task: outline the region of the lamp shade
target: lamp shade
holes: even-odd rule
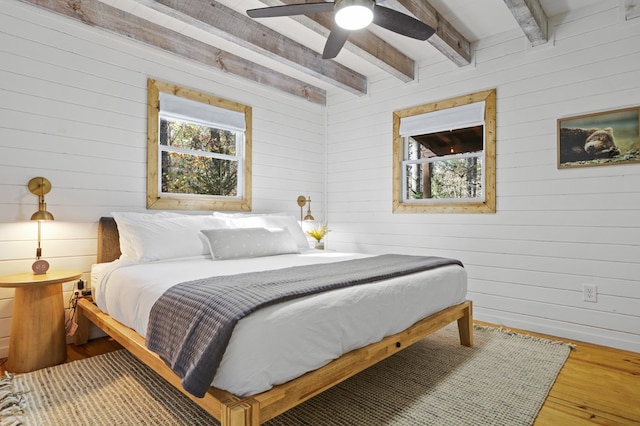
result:
[[[54,218],[52,214],[46,210],[46,206],[45,205],[45,210],[39,210],[36,212],[31,216],[31,220],[39,220],[37,221],[46,220],[54,220]]]

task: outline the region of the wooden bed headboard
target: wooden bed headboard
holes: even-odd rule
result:
[[[110,262],[119,258],[121,254],[120,248],[118,228],[114,218],[110,217],[101,217],[99,220],[98,235],[97,262],[100,263]]]

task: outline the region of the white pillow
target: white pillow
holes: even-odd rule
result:
[[[141,262],[148,262],[167,259],[206,255],[210,252],[208,245],[200,236],[200,229],[212,229],[229,227],[225,220],[207,215],[192,216],[180,215],[176,217],[156,217],[151,220],[143,221],[136,220],[132,221],[124,219],[116,219],[121,236],[124,233],[131,243],[135,253],[129,259]]]
[[[287,216],[288,214],[283,212],[275,213],[265,213],[243,212],[228,212],[214,211],[212,216],[219,218],[224,218],[230,225],[234,219],[249,217],[277,216]]]
[[[231,217],[230,223],[237,228],[282,228],[288,230],[294,239],[298,248],[302,250],[311,248],[310,247],[308,240],[298,222],[294,216],[278,215],[254,215],[250,216]]]
[[[228,229],[204,229],[201,232],[207,239],[212,257],[222,260],[227,259],[248,258],[268,256],[281,254],[300,253],[295,241],[287,230],[279,228],[244,228]]]
[[[124,228],[127,223],[145,222],[161,218],[186,216],[183,214],[168,212],[147,213],[129,212],[112,212],[111,214],[118,226],[121,258],[133,260],[137,259],[137,255],[129,234]]]
[[[280,216],[287,215],[287,213],[279,212],[280,213],[248,212],[242,211],[238,212],[214,211],[212,213],[214,217],[229,218],[247,217],[270,216],[275,216],[273,215]]]

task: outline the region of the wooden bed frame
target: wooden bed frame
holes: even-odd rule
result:
[[[75,336],[75,344],[85,344],[88,340],[90,322],[95,324],[152,369],[218,420],[222,426],[257,426],[298,405],[314,396],[413,344],[452,322],[457,321],[461,345],[473,346],[472,301],[466,301],[458,305],[447,308],[419,321],[404,331],[387,337],[380,341],[350,352],[322,367],[262,393],[243,398],[222,390],[212,387],[203,398],[197,398],[182,388],[181,380],[157,355],[146,348],[144,338],[130,328],[123,325],[103,312],[87,298],[78,301],[77,318],[79,326]],[[101,218],[99,224],[98,249],[98,263],[108,262],[118,258],[120,254],[117,227],[113,218]]]

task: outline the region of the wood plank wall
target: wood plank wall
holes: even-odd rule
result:
[[[297,196],[303,194],[312,196],[314,216],[322,218],[325,164],[325,108],[200,66],[103,31],[92,28],[15,0],[3,1],[0,13],[0,275],[29,271],[35,255],[37,227],[29,218],[37,209],[37,197],[28,192],[27,183],[34,176],[45,176],[54,186],[45,201],[57,220],[43,225],[43,253],[54,269],[81,269],[87,282],[91,265],[95,262],[97,219],[114,211],[144,211],[146,181],[146,79],[151,77],[194,88],[253,106],[253,211],[286,212],[298,216]],[[13,289],[0,289],[0,358],[6,357],[13,304]],[[69,299],[72,283],[65,285],[65,300]]]
[[[328,111],[328,216],[331,230],[326,244],[333,249],[377,253],[390,252],[442,255],[460,258],[468,268],[470,297],[473,301],[476,319],[640,352],[640,164],[558,170],[556,166],[556,122],[558,118],[640,105],[640,19],[625,21],[620,1],[601,1],[597,6],[550,18],[551,42],[531,49],[520,30],[478,43],[473,65],[459,69],[438,55],[419,64],[419,82],[403,85],[384,75],[370,79],[370,97],[358,99],[330,92]],[[497,88],[497,214],[392,214],[392,111],[491,88]],[[598,286],[598,303],[583,302],[582,284],[593,284]]]

